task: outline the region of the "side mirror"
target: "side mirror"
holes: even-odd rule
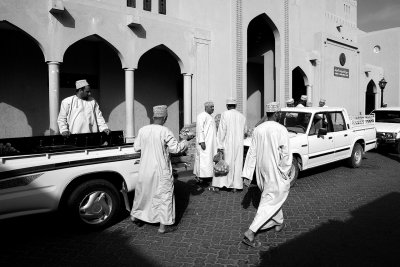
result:
[[[327,134],[327,129],[325,128],[321,128],[318,130],[317,137],[328,135]]]

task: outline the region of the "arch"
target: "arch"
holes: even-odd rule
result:
[[[75,44],[81,41],[86,40],[99,40],[107,44],[118,56],[120,60],[121,66],[125,66],[125,59],[123,55],[117,47],[117,46],[112,43],[98,34],[93,34],[80,38],[76,40],[70,44],[64,47],[65,48],[61,51],[62,59],[64,60],[65,55],[69,48]]]
[[[45,60],[45,55],[46,55],[44,47],[39,41],[26,31],[22,29],[14,24],[6,20],[2,20],[1,22],[0,20],[0,29],[16,30],[21,33],[27,37],[32,41],[39,47],[41,51],[43,56],[43,60]]]
[[[144,55],[154,49],[158,49],[166,51],[176,60],[179,65],[181,73],[183,73],[184,68],[184,64],[180,57],[171,49],[167,46],[163,44],[159,44],[159,45],[154,46],[138,55],[138,64],[143,56]]]
[[[6,21],[0,21],[0,28],[0,115],[0,138],[13,137],[23,137],[35,135],[43,135],[49,127],[48,115],[48,74],[43,47],[38,41],[25,31],[14,25]]]
[[[246,36],[247,36],[246,45],[247,54],[246,71],[246,85],[244,94],[246,104],[244,105],[246,116],[248,117],[249,125],[255,125],[264,114],[264,109],[265,103],[275,101],[279,96],[278,86],[279,82],[280,55],[279,32],[276,26],[265,12],[256,16],[248,22]]]
[[[377,87],[375,82],[372,79],[368,82],[365,94],[365,114],[370,114],[376,107],[376,103]]]
[[[299,65],[292,70],[292,98],[296,101],[300,100],[301,95],[307,95],[307,86],[309,85],[309,81],[307,76],[303,70]]]

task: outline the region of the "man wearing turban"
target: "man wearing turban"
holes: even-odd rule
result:
[[[153,107],[153,124],[142,127],[139,131],[134,143],[134,150],[141,153],[140,163],[137,183],[135,187],[135,195],[133,205],[131,212],[131,220],[140,227],[144,222],[160,224],[158,231],[160,234],[170,232],[177,229],[175,227],[171,227],[175,222],[174,182],[169,153],[180,153],[187,149],[187,144],[186,140],[190,140],[194,136],[185,135],[182,142],[178,142],[171,131],[167,127],[163,126],[167,119],[167,106],[162,105]]]
[[[87,80],[78,80],[76,83],[76,94],[66,98],[62,101],[58,118],[58,124],[60,133],[64,136],[71,134],[103,132],[109,135],[110,131],[106,124],[98,105],[95,99],[91,97],[91,90]]]
[[[247,154],[243,170],[244,183],[249,186],[252,179],[254,171],[256,171],[257,184],[262,193],[260,203],[255,217],[249,228],[244,234],[243,243],[253,247],[259,247],[261,243],[255,240],[255,235],[260,229],[265,230],[273,227],[278,232],[282,230],[283,226],[283,217],[282,206],[288,196],[290,187],[289,173],[292,163],[292,156],[289,146],[289,134],[285,127],[276,122],[277,115],[280,110],[278,103],[273,102],[267,105],[267,114],[268,120],[255,128],[253,133],[252,142]]]

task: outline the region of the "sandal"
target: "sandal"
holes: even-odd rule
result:
[[[131,218],[131,222],[137,226],[137,227],[141,227],[144,226],[144,222],[140,220],[135,218],[135,219],[132,220]]]
[[[280,232],[287,226],[285,225],[287,224],[283,223],[279,225],[276,225],[274,228],[276,232]]]
[[[261,242],[257,240],[254,239],[253,241],[250,241],[245,235],[242,240],[242,243],[246,244],[248,246],[255,248],[257,248],[261,246]]]
[[[219,188],[214,187],[210,186],[212,187],[208,187],[208,190],[215,193],[219,193]]]
[[[158,228],[158,233],[163,234],[170,233],[175,231],[179,229],[178,228],[177,226],[167,226],[164,231],[162,231],[159,229]]]

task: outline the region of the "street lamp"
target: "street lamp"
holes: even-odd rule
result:
[[[387,83],[387,82],[383,77],[379,82],[379,86],[381,90],[381,107],[383,107],[383,92]]]

